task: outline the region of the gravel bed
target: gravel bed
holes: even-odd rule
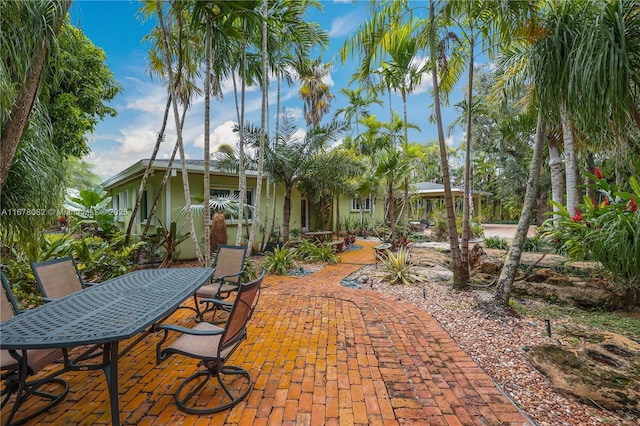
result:
[[[557,339],[547,337],[545,324],[536,319],[521,317],[492,317],[479,308],[480,301],[491,296],[486,292],[477,291],[459,292],[441,282],[436,282],[440,277],[411,286],[391,285],[380,280],[381,271],[371,267],[366,267],[349,277],[353,279],[366,278],[365,288],[370,288],[408,301],[430,313],[463,349],[525,413],[539,425],[640,425],[640,419],[631,420],[606,410],[582,404],[553,390],[548,379],[530,364],[526,349]]]

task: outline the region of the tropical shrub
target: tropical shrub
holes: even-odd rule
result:
[[[540,236],[541,235],[537,235],[533,237],[526,237],[523,244],[522,250],[526,252],[543,252],[548,249],[548,245],[545,239]]]
[[[432,236],[435,241],[445,241],[449,238],[448,223],[445,210],[443,209],[433,210],[432,219],[433,224],[432,229]]]
[[[134,252],[144,244],[142,242],[138,242],[127,245],[123,245],[124,239],[124,234],[110,241],[106,241],[99,237],[87,237],[77,240],[72,243],[73,250],[78,260],[78,268],[88,282],[100,282],[125,274],[131,270],[131,262]]]
[[[405,247],[400,247],[395,254],[389,250],[385,250],[385,255],[379,257],[383,266],[387,273],[383,278],[384,280],[388,280],[392,285],[397,283],[407,285],[412,284],[420,280],[420,277],[413,272],[415,265],[411,262],[409,250]]]
[[[323,262],[334,264],[338,262],[339,258],[332,252],[332,246],[328,243],[324,243],[316,244],[308,240],[303,240],[296,249],[293,250],[293,254],[296,259],[310,263]]]
[[[584,196],[584,203],[578,205],[573,212],[568,212],[564,206],[552,202],[558,209],[559,218],[546,221],[544,234],[554,245],[567,253],[570,257],[582,259],[591,258],[600,262],[606,270],[611,273],[613,281],[625,289],[640,292],[640,228],[640,214],[637,203],[640,198],[640,185],[636,177],[630,177],[629,184],[632,192],[621,191],[617,185],[609,185],[596,167],[593,174],[586,174],[594,183],[587,185],[599,194],[599,201]]]
[[[279,275],[286,275],[288,271],[294,264],[293,250],[291,250],[285,246],[280,247],[274,247],[274,250],[265,255],[264,267],[267,273]]]
[[[258,269],[258,264],[255,260],[251,258],[247,258],[245,262],[243,272],[240,278],[240,282],[244,283],[249,282],[257,278],[259,272]]]
[[[506,250],[508,246],[507,245],[507,240],[498,236],[494,236],[492,237],[488,237],[484,239],[484,242],[487,248],[494,249],[499,249]]]

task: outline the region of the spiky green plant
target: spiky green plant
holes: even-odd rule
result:
[[[294,251],[294,256],[296,259],[312,263],[323,262],[334,264],[340,260],[332,251],[332,246],[328,243],[315,244],[307,240],[303,240],[300,244]]]
[[[265,257],[264,267],[267,273],[270,273],[278,275],[286,275],[288,271],[294,264],[293,250],[291,250],[285,246],[281,247],[275,247],[273,252],[268,253]]]
[[[386,269],[387,273],[383,278],[383,280],[388,280],[392,286],[397,283],[408,285],[418,282],[421,278],[420,276],[414,273],[415,264],[411,263],[409,249],[405,247],[400,247],[396,253],[389,250],[385,250],[386,255],[380,257],[383,267]]]

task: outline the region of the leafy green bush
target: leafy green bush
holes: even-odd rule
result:
[[[259,272],[258,269],[258,265],[255,260],[251,258],[247,258],[245,262],[243,272],[239,280],[243,283],[249,282],[257,278]]]
[[[303,240],[297,248],[293,251],[293,255],[296,259],[311,263],[322,262],[332,263],[337,263],[339,259],[332,251],[332,246],[328,243],[316,244],[308,240]]]
[[[594,183],[587,186],[596,190],[600,198],[599,203],[585,196],[584,203],[578,205],[573,213],[568,212],[565,207],[557,203],[551,202],[560,210],[555,213],[559,215],[558,220],[550,219],[544,224],[546,230],[543,235],[549,239],[555,247],[565,251],[572,258],[585,259],[590,257],[600,262],[612,275],[614,281],[627,290],[640,291],[640,219],[637,202],[640,198],[640,185],[634,176],[628,180],[633,193],[622,191],[615,185],[609,185],[596,167],[593,174],[586,174]]]
[[[434,210],[432,216],[432,224],[433,222],[432,231],[432,236],[435,241],[445,241],[449,238],[448,223],[445,210],[441,209],[437,210]]]
[[[412,284],[420,280],[420,277],[413,272],[415,264],[410,261],[410,255],[409,250],[405,247],[400,247],[395,255],[391,250],[385,250],[385,255],[379,257],[383,266],[388,273],[382,278],[385,280],[389,280],[391,285],[398,283],[406,285]]]
[[[123,244],[125,235],[121,235],[110,242],[106,241],[99,237],[86,237],[73,242],[72,246],[78,260],[78,268],[88,282],[101,282],[124,274],[130,271],[131,267],[131,261],[134,251],[143,245],[142,241],[126,245]]]
[[[547,251],[549,247],[545,239],[540,236],[541,235],[537,235],[533,237],[526,237],[523,246],[522,250],[526,252],[543,252]]]
[[[488,237],[484,239],[484,242],[487,248],[494,249],[499,249],[506,250],[507,248],[507,240],[498,236],[494,236],[492,237]]]
[[[264,267],[267,273],[279,275],[286,275],[288,271],[294,264],[293,250],[291,250],[285,246],[280,247],[275,247],[273,251],[266,254],[265,257]]]

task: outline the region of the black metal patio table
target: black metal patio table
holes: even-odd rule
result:
[[[27,349],[56,348],[68,348],[86,345],[103,344],[102,362],[92,364],[90,369],[102,369],[105,374],[110,398],[112,425],[119,425],[118,368],[118,359],[151,331],[154,325],[174,312],[182,302],[194,294],[196,290],[210,279],[214,268],[174,268],[170,269],[139,270],[107,281],[25,312],[0,324],[0,348],[25,354]],[[120,352],[118,343],[143,333]],[[27,369],[25,357],[18,357],[23,371]],[[17,394],[13,413],[18,409],[20,398]],[[68,369],[88,369],[85,364]]]

